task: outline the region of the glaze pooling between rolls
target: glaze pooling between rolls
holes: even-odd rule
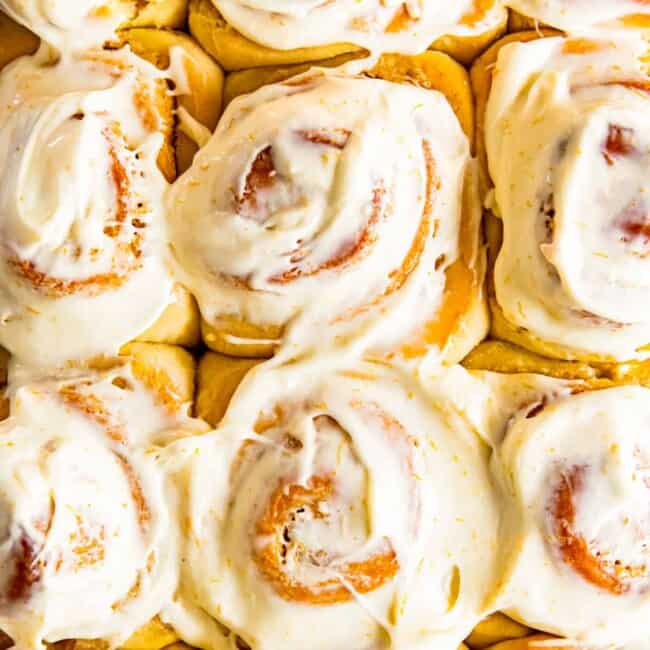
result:
[[[182,601],[200,609],[207,636],[210,632],[208,615],[237,634],[254,650],[288,647],[414,650],[433,647],[454,650],[481,616],[482,603],[491,584],[497,519],[483,446],[463,420],[440,408],[418,386],[372,364],[330,375],[315,365],[273,368],[267,363],[247,377],[214,437],[182,442],[171,448],[179,468],[176,479],[187,500],[184,513],[187,524]],[[196,637],[194,643],[204,645],[206,637]],[[184,627],[171,619],[184,636]]]
[[[115,353],[120,345],[132,339],[154,322],[170,300],[172,280],[164,264],[165,236],[161,197],[167,184],[156,162],[163,140],[167,104],[161,72],[124,49],[114,52],[90,51],[82,55],[70,55],[51,65],[37,57],[20,59],[0,74],[0,169],[4,180],[0,193],[0,236],[3,244],[0,265],[0,342],[23,362],[40,364],[56,363],[103,353]]]
[[[103,639],[117,646],[169,604],[177,581],[177,534],[162,476],[152,446],[204,429],[203,425],[161,405],[126,363],[122,363],[102,374],[87,373],[14,387],[11,397],[11,417],[0,424],[0,626],[20,648],[39,648],[43,642],[74,638]]]
[[[294,320],[287,345],[293,350],[355,343],[380,355],[409,355],[402,348],[410,335],[417,339],[429,320],[435,319],[443,299],[446,271],[460,256],[463,191],[471,161],[468,142],[446,99],[439,93],[377,80],[347,77],[318,71],[264,88],[231,103],[210,142],[198,154],[191,169],[173,187],[168,202],[173,250],[181,268],[181,276],[197,297],[204,319],[214,326],[231,317],[264,328],[282,339],[283,329]],[[432,351],[423,345],[422,356]]]
[[[280,50],[347,42],[363,47],[376,53],[389,52],[417,54],[425,50],[440,36],[449,34],[470,36],[494,28],[503,19],[503,10],[499,2],[492,0],[459,0],[453,3],[444,3],[439,0],[389,0],[368,0],[364,2],[349,2],[342,0],[324,3],[318,0],[284,2],[276,0],[213,0],[214,5],[231,25],[250,39],[265,46]]]
[[[517,413],[508,424],[506,437],[495,458],[495,467],[503,485],[506,511],[504,529],[508,581],[506,605],[515,617],[533,626],[591,645],[624,644],[647,637],[647,618],[650,605],[648,586],[650,579],[650,513],[648,509],[648,470],[650,455],[646,434],[650,423],[650,391],[646,388],[628,386],[568,395],[531,404]]]
[[[650,138],[647,120],[649,81],[640,59],[646,48],[641,39],[595,40],[555,38],[505,46],[500,52],[486,115],[486,138],[490,173],[495,185],[495,209],[503,220],[504,240],[495,268],[496,299],[507,320],[543,341],[563,347],[567,356],[608,358],[620,360],[648,357],[645,347],[650,341],[650,318],[647,307],[650,296],[650,225],[647,202]]]
[[[574,34],[615,32],[633,28],[650,28],[650,4],[645,0],[506,0],[506,4],[521,14],[545,24]]]

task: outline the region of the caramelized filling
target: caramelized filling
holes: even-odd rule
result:
[[[557,548],[563,561],[585,580],[600,589],[615,595],[620,595],[630,590],[629,578],[644,577],[647,572],[646,567],[626,565],[618,559],[608,559],[598,551],[594,551],[588,541],[575,530],[576,518],[576,508],[575,499],[585,488],[585,475],[588,470],[587,466],[575,466],[561,474],[548,509],[550,515],[553,534],[553,541]]]
[[[254,552],[254,560],[258,568],[281,597],[290,601],[314,605],[331,605],[349,601],[353,598],[350,589],[337,578],[326,578],[309,586],[302,584],[291,577],[285,563],[288,545],[292,544],[291,528],[297,514],[308,510],[313,518],[322,519],[327,517],[319,506],[333,496],[334,488],[331,476],[312,476],[306,487],[294,484],[288,486],[281,481],[273,493],[256,528],[257,536],[272,540]],[[363,561],[346,563],[340,563],[324,549],[310,549],[300,546],[296,552],[301,561],[318,568],[331,569],[343,577],[354,590],[362,594],[374,591],[395,577],[399,569],[395,553],[386,540],[383,550]]]

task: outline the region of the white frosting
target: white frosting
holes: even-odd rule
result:
[[[645,0],[506,0],[506,4],[523,15],[533,18],[547,25],[561,29],[574,34],[613,31],[619,31],[626,28],[642,26],[646,28],[650,27],[650,7]]]
[[[20,59],[0,73],[0,219],[0,343],[24,362],[42,365],[104,353],[112,353],[152,324],[170,301],[172,280],[163,262],[166,239],[161,201],[166,183],[155,162],[162,140],[160,119],[154,108],[156,84],[162,73],[125,49],[111,53],[91,52],[78,56],[71,55],[50,66],[37,57]]]
[[[647,647],[626,642],[647,636],[647,622],[650,609],[650,550],[647,543],[650,532],[650,511],[648,507],[650,454],[647,433],[650,422],[650,389],[630,386],[557,397],[548,401],[530,402],[511,417],[504,442],[497,450],[494,467],[502,482],[505,513],[503,536],[505,595],[500,605],[530,626],[567,636],[582,643],[622,646],[628,648]]]
[[[72,49],[81,49],[94,45],[100,45],[115,35],[115,29],[135,12],[135,0],[0,0],[0,9],[36,34],[49,44],[61,50]]]
[[[641,40],[621,38],[615,43],[604,41],[568,41],[556,38],[505,46],[499,55],[486,116],[487,151],[497,207],[504,224],[504,241],[495,268],[496,297],[508,321],[527,330],[544,341],[566,346],[578,356],[597,355],[622,360],[649,356],[638,348],[650,343],[650,221],[645,196],[650,188],[650,130],[647,123],[647,79],[639,59],[646,47]],[[588,52],[571,53],[586,47]]]
[[[87,374],[23,385],[11,391],[11,417],[0,424],[0,628],[12,637],[18,648],[41,648],[41,642],[73,638],[101,638],[118,645],[158,613],[170,600],[177,582],[178,554],[176,525],[165,489],[165,482],[152,445],[179,438],[189,432],[205,430],[203,425],[177,412],[165,409],[134,375],[127,364],[101,375]]]
[[[462,217],[462,190],[471,161],[468,141],[443,94],[379,80],[352,78],[319,70],[283,83],[271,85],[231,102],[213,136],[169,193],[168,206],[173,251],[180,266],[181,279],[197,297],[204,320],[215,323],[222,317],[235,317],[260,326],[293,324],[285,345],[293,352],[299,349],[325,350],[328,344],[357,344],[356,352],[371,348],[375,354],[400,355],[405,340],[418,337],[428,321],[434,320],[441,303],[447,268],[459,257],[459,233]],[[436,358],[440,350],[428,350]]]
[[[504,19],[504,10],[499,1],[457,0],[452,3],[439,0],[366,0],[360,2],[309,0],[211,0],[227,21],[248,38],[269,47],[281,50],[346,42],[355,44],[376,52],[398,52],[416,54],[425,50],[440,36],[448,34],[471,36],[497,26]]]
[[[493,584],[498,517],[487,467],[487,450],[463,420],[446,406],[442,398],[425,394],[416,382],[376,365],[360,365],[347,372],[328,373],[321,363],[274,367],[271,361],[249,373],[216,433],[174,444],[168,450],[180,491],[187,496],[181,515],[186,523],[180,608],[169,618],[187,641],[206,648],[226,648],[233,641],[217,635],[214,620],[242,638],[254,650],[285,647],[330,650],[337,648],[411,650],[423,649],[454,650],[485,612],[482,606]]]

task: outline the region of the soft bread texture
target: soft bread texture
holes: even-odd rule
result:
[[[589,363],[582,361],[567,361],[543,356],[505,341],[489,340],[477,346],[462,362],[465,367],[471,370],[485,370],[508,374],[537,374],[567,380],[580,380],[592,388],[600,388],[618,385],[635,385],[650,386],[650,361],[621,364],[615,363]]]
[[[197,383],[196,415],[213,426],[218,426],[226,411],[232,397],[249,370],[261,363],[260,359],[250,359],[230,357],[212,352],[206,352],[198,364]]]
[[[120,351],[120,355],[129,358],[134,375],[157,397],[158,403],[173,411],[191,408],[194,399],[196,363],[193,356],[186,350],[176,345],[133,342],[124,346]]]
[[[0,71],[8,64],[20,56],[28,55],[34,53],[38,47],[39,43],[39,39],[27,29],[21,26],[6,15],[0,11]]]
[[[496,613],[487,617],[477,625],[466,640],[466,645],[474,650],[482,650],[486,648],[491,647],[496,643],[519,639],[530,635],[531,631],[528,627],[519,623],[500,613]]]
[[[145,0],[145,2],[140,2],[137,8],[137,13],[125,23],[119,26],[122,28],[145,27],[153,27],[159,29],[181,29],[185,26],[187,18],[187,0]]]
[[[170,70],[175,79],[174,95],[177,106],[187,111],[190,119],[195,121],[210,132],[214,129],[221,114],[223,87],[223,71],[190,37],[183,33],[140,28],[123,30],[120,35],[122,42],[128,44],[136,54],[163,70]],[[176,285],[171,303],[153,325],[136,338],[142,341],[167,343],[191,347],[196,346],[200,340],[200,319],[195,300],[184,287]],[[183,128],[183,118],[177,115],[174,136],[175,177],[188,169],[199,146],[189,134],[192,130]],[[172,63],[171,52],[176,60]]]
[[[543,648],[546,650],[579,650],[580,646],[567,645],[566,640],[558,639],[549,635],[541,634],[536,634],[525,638],[508,640],[502,641],[488,647],[487,650],[533,650],[536,648]],[[553,643],[554,638],[558,644]]]
[[[462,261],[448,271],[446,282],[445,296],[436,326],[432,320],[427,342],[447,349],[446,362],[462,358],[482,335],[486,327],[486,315],[482,292],[483,256],[479,234],[480,213],[476,208],[476,175],[471,171],[464,186],[463,203],[463,222],[461,235]],[[453,108],[468,138],[472,136],[474,129],[471,89],[466,71],[450,57],[439,52],[429,52],[413,57],[387,55],[381,58],[377,65],[366,73],[367,77],[385,80],[406,86],[410,85],[442,93]],[[283,335],[283,325],[279,323],[260,324],[224,314],[204,319],[202,325],[203,337],[209,347],[222,353],[243,356],[270,356],[280,343]],[[241,93],[264,89],[267,81],[281,82],[300,71],[301,67],[288,66],[230,73],[226,81],[226,97],[228,102]],[[264,339],[259,344],[254,339]]]
[[[219,13],[210,0],[190,0],[189,9],[189,27],[192,34],[207,52],[209,53],[228,71],[269,66],[296,64],[323,60],[360,50],[354,46],[349,44],[336,44],[313,48],[300,48],[292,50],[274,50],[258,44],[244,36],[231,27]]]
[[[504,11],[500,19],[495,22],[493,26],[481,34],[470,36],[448,35],[444,35],[435,40],[429,49],[433,50],[443,52],[465,65],[469,65],[484,51],[495,41],[499,39],[507,31],[509,18],[508,12]]]
[[[181,77],[175,80],[174,96],[179,107],[188,112],[189,116],[209,132],[213,131],[221,114],[224,76],[220,67],[192,39],[184,33],[151,29],[127,29],[120,33],[123,42],[128,43],[135,53],[152,63],[162,70],[171,69],[172,74]],[[187,170],[200,144],[191,139],[191,126],[187,129],[182,116],[177,115],[175,142],[176,166],[179,174]],[[172,62],[172,51],[175,58]]]
[[[507,12],[496,3],[486,2],[468,11],[467,22],[457,25],[446,25],[458,33],[441,34],[434,41],[415,48],[411,45],[371,45],[362,29],[356,35],[361,40],[357,45],[350,43],[327,43],[309,47],[287,47],[283,41],[283,47],[270,47],[245,36],[231,25],[217,9],[211,0],[190,0],[190,29],[199,42],[228,70],[238,70],[268,66],[276,66],[320,61],[346,54],[363,53],[363,45],[378,52],[389,52],[396,51],[413,54],[424,49],[430,44],[431,49],[445,52],[464,63],[468,63],[506,30]],[[403,28],[409,30],[409,20],[403,20]],[[399,33],[396,20],[394,29],[389,30]],[[456,14],[458,10],[454,7],[448,10]],[[352,31],[350,35],[353,40],[355,35]],[[298,25],[293,33],[301,29]]]

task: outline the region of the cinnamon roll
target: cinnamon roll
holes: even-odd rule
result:
[[[547,356],[592,361],[624,361],[648,358],[650,325],[645,303],[649,298],[647,218],[644,199],[646,171],[649,164],[645,139],[650,136],[645,125],[648,78],[642,58],[647,47],[635,37],[610,40],[555,38],[508,44],[499,49],[485,116],[484,133],[489,171],[495,189],[487,199],[494,213],[502,219],[503,241],[496,229],[491,241],[498,254],[494,269],[493,334]]]
[[[310,1],[301,6],[269,0],[189,0],[189,27],[194,36],[228,71],[262,66],[294,64],[325,59],[347,53],[364,51],[418,54],[430,47],[444,51],[467,63],[505,30],[508,14],[499,0],[462,0],[442,7],[440,2],[424,0],[356,3]]]
[[[531,628],[563,638],[555,640],[547,637],[541,647],[594,648],[640,648],[649,642],[646,625],[648,606],[646,559],[649,528],[645,474],[646,431],[650,414],[650,387],[624,383],[625,379],[558,379],[535,374],[503,374],[475,370],[468,374],[456,366],[433,382],[444,386],[455,407],[494,448],[491,466],[500,492],[499,582],[487,604]],[[540,638],[504,643],[503,648],[532,648]]]
[[[288,355],[333,348],[406,363],[450,361],[462,357],[483,335],[486,327],[482,296],[483,259],[479,244],[479,215],[473,162],[468,141],[444,94],[402,84],[317,70],[238,98],[229,105],[211,141],[199,152],[190,171],[180,178],[169,195],[168,208],[173,249],[183,281],[197,297],[202,314],[205,343],[216,351],[243,356],[269,356],[280,344]],[[438,52],[430,56],[444,58],[468,88],[463,68]],[[444,79],[431,79],[432,87],[444,87]]]
[[[483,614],[483,603],[492,587],[497,519],[487,467],[486,447],[461,418],[413,382],[381,365],[359,364],[334,374],[318,363],[273,367],[271,361],[254,369],[243,381],[215,434],[174,443],[168,452],[175,464],[172,474],[186,500],[181,513],[185,523],[181,596],[168,618],[185,641],[200,647],[213,647],[218,634],[253,650],[290,647],[318,650],[395,648],[455,650]]]
[[[637,386],[626,386],[564,395],[550,402],[543,400],[526,406],[508,423],[506,438],[497,451],[495,466],[502,483],[507,504],[504,537],[509,540],[506,553],[507,561],[509,611],[517,618],[536,628],[556,633],[584,643],[623,643],[647,636],[646,622],[650,603],[647,591],[649,522],[647,507],[647,481],[644,475],[648,453],[646,432],[650,419],[650,389]]]
[[[103,44],[115,37],[116,31],[119,27],[139,27],[180,28],[185,21],[188,0],[48,0],[0,0],[0,10],[28,29],[58,50],[82,49]]]
[[[144,338],[190,344],[198,331],[196,306],[180,288],[175,290],[166,260],[166,234],[161,196],[176,173],[174,141],[174,100],[167,87],[167,74],[125,48],[113,51],[91,50],[50,62],[44,49],[35,57],[21,58],[0,73],[0,170],[5,181],[0,192],[0,238],[2,245],[0,268],[0,343],[25,363],[52,364],[114,352],[124,343],[144,333],[159,317],[167,315],[168,325]],[[162,44],[147,38],[149,30],[133,30],[127,36],[130,44],[152,53],[154,47],[174,49],[179,79],[196,64],[187,65],[186,36],[166,35]],[[193,96],[189,85],[177,89],[180,99]]]
[[[540,24],[549,26],[574,34],[616,33],[639,29],[645,30],[650,29],[650,8],[646,0],[506,0],[506,4],[513,9],[509,22],[510,28],[516,30],[533,28]]]
[[[155,618],[171,599],[177,580],[178,535],[166,490],[163,472],[153,452],[158,446],[192,433],[205,431],[205,425],[186,416],[179,400],[185,397],[171,390],[179,386],[169,376],[171,359],[179,360],[164,346],[148,346],[154,350],[145,353],[140,343],[131,360],[114,360],[101,371],[85,370],[35,382],[13,383],[10,392],[10,417],[0,424],[0,628],[12,639],[17,649],[41,648],[43,641],[54,642],[64,639],[96,639],[117,647],[138,631],[134,641],[155,637],[173,642],[177,637]]]

